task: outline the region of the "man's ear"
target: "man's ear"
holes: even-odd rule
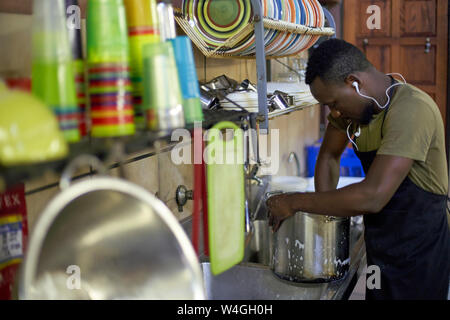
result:
[[[361,83],[361,78],[354,74],[351,74],[347,76],[344,81],[345,81],[346,85],[352,86],[354,82],[357,82],[360,87]]]

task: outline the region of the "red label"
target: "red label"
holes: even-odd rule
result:
[[[12,290],[16,274],[26,248],[28,236],[28,230],[24,184],[20,184],[0,194],[0,300],[6,300],[11,299]]]

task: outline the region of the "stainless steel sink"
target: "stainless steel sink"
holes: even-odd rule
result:
[[[345,299],[349,296],[364,265],[365,253],[364,243],[361,230],[353,228],[351,238],[351,261],[348,273],[345,277],[339,280],[325,283],[299,283],[286,281],[276,276],[268,265],[264,265],[260,263],[243,262],[224,272],[215,276],[211,272],[209,262],[202,262],[201,266],[207,299],[218,300],[312,300],[330,300]]]
[[[213,276],[211,272],[209,263],[202,263],[202,268],[206,290],[207,299],[244,300],[248,299],[252,300],[303,299],[319,299],[326,289],[326,286],[321,286],[309,285],[304,288],[296,286],[290,283],[289,284],[276,277],[270,269],[270,268],[262,265],[247,263],[249,264],[240,264],[217,276]]]
[[[216,276],[212,275],[209,262],[203,262],[201,266],[203,273],[207,299],[218,300],[309,300],[332,299],[339,299],[339,293],[338,289],[345,283],[346,278],[332,283],[310,284],[302,284],[284,281],[276,276],[269,267],[258,264],[244,263],[238,265]]]
[[[350,249],[351,254],[349,271],[345,277],[339,280],[325,283],[299,283],[284,280],[275,275],[271,268],[272,237],[272,233],[268,225],[266,204],[261,201],[266,190],[264,185],[252,186],[249,202],[254,219],[253,223],[254,231],[250,241],[246,248],[243,262],[218,275],[214,276],[211,271],[209,262],[202,262],[201,266],[207,299],[221,300],[326,300],[346,298],[352,288],[352,282],[356,283],[355,278],[365,254],[362,229],[351,228]],[[266,185],[267,180],[263,180]]]
[[[269,242],[270,230],[267,225],[267,221],[259,220],[255,222],[255,232],[249,245],[246,249],[246,253],[243,262],[216,276],[211,273],[209,262],[202,262],[201,266],[207,299],[218,300],[309,300],[323,300],[344,299],[349,296],[353,287],[356,283],[357,274],[361,272],[365,253],[364,243],[361,229],[354,227],[351,232],[350,249],[351,254],[349,271],[343,279],[325,283],[298,283],[284,280],[275,275],[270,266],[270,253]]]

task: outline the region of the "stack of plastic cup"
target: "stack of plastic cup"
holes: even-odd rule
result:
[[[87,135],[88,130],[87,125],[87,112],[86,108],[87,104],[86,92],[85,63],[83,57],[83,50],[81,34],[81,27],[76,23],[76,19],[82,19],[76,16],[81,11],[76,11],[68,10],[75,6],[79,8],[78,0],[65,0],[66,8],[66,16],[68,20],[67,24],[70,44],[71,44],[73,62],[74,66],[74,73],[76,89],[77,100],[80,112],[79,125],[80,134],[82,137]]]
[[[172,0],[163,0],[158,3],[157,8],[158,13],[159,27],[162,41],[165,41],[176,38],[176,30]]]
[[[160,42],[159,30],[157,17],[156,4],[156,0],[123,0],[126,10],[130,50],[130,56],[131,78],[133,89],[133,102],[135,114],[135,120],[137,127],[141,129],[145,127],[145,120],[143,108],[143,62],[142,53],[143,47],[147,44]]]
[[[32,93],[41,99],[51,108],[58,119],[61,131],[68,142],[76,142],[80,140],[79,125],[79,111],[77,103],[74,77],[72,55],[69,43],[66,25],[66,20],[64,0],[35,0],[33,7],[33,32],[32,39],[33,43],[32,66]]]
[[[114,137],[135,134],[134,115],[132,100],[132,88],[130,79],[129,56],[129,46],[125,10],[122,0],[89,0],[87,10],[87,40],[88,88],[90,100],[91,128],[91,136],[96,137]]]
[[[172,46],[170,42],[161,42],[163,43],[150,44],[146,45],[143,52],[144,74],[144,107],[147,113],[147,126],[149,130],[169,131],[178,128],[184,127],[185,122],[183,112],[181,91],[178,78],[178,74]]]
[[[184,115],[186,123],[191,124],[195,122],[204,121],[200,98],[200,91],[196,69],[192,46],[190,39],[186,36],[180,36],[170,40],[174,49],[179,78],[183,99],[183,105]]]

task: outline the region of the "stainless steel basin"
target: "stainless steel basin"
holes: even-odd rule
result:
[[[360,273],[364,264],[365,251],[362,230],[358,227],[353,227],[351,233],[350,249],[351,254],[349,271],[344,278],[335,281],[323,283],[298,283],[284,280],[275,275],[269,266],[258,263],[244,262],[216,276],[211,273],[209,261],[201,263],[201,267],[203,275],[203,281],[205,288],[206,298],[210,300],[335,300],[348,298],[356,282],[358,273]],[[251,257],[253,261],[260,259],[262,256],[256,253]]]
[[[164,204],[144,189],[124,180],[107,177],[97,177],[77,183],[62,191],[52,200],[44,211],[35,227],[21,272],[19,282],[19,298],[24,299],[97,299],[102,300],[121,299],[204,299],[202,275],[197,258],[188,238],[171,212]],[[78,287],[73,286],[71,274],[78,270]]]
[[[267,209],[263,200],[268,180],[263,177],[264,185],[252,185],[249,200],[252,216],[257,220],[253,222],[253,234],[245,252],[244,262],[216,276],[211,273],[209,262],[201,263],[203,278],[207,299],[232,300],[321,300],[344,299],[351,293],[357,272],[361,267],[361,262],[365,254],[361,226],[351,228],[350,241],[350,250],[351,254],[349,272],[341,279],[325,283],[300,283],[284,280],[274,274],[271,268],[273,247],[272,232],[268,225],[267,216]]]
[[[352,266],[351,271],[347,276],[340,280],[326,283],[297,283],[285,281],[276,276],[268,266],[264,266],[260,264],[242,263],[216,276],[212,275],[209,262],[203,262],[201,266],[203,273],[203,277],[207,299],[212,300],[333,300],[342,299],[349,295],[348,291],[352,289],[350,285],[358,269],[359,263]],[[358,246],[358,250],[355,251],[355,257],[361,255],[361,246]]]
[[[295,300],[304,299],[308,300],[319,299],[324,295],[327,289],[327,285],[298,285],[284,281],[275,276],[269,267],[258,264],[245,263],[236,266],[221,274],[216,276],[212,275],[209,262],[201,263],[203,273],[207,299],[220,300],[285,300]]]

